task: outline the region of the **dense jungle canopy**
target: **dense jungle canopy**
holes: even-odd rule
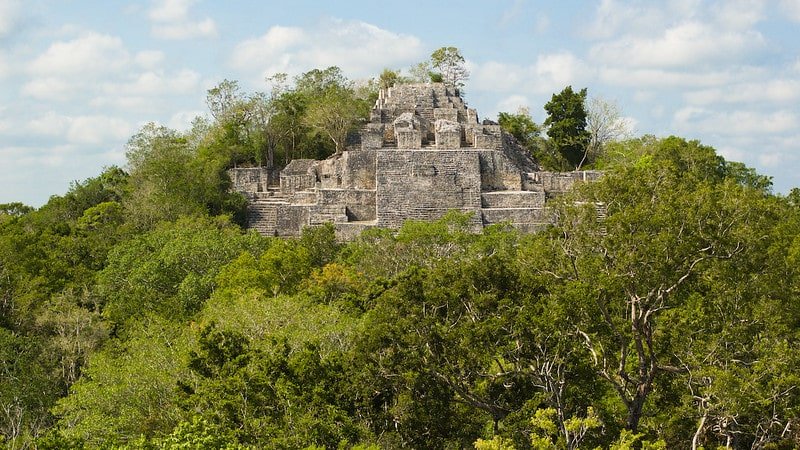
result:
[[[573,128],[564,125],[545,137],[559,119],[554,116],[544,129],[525,112],[501,113],[498,121],[544,164],[569,169],[582,165],[606,172],[598,182],[582,185],[556,202],[557,224],[538,234],[522,234],[509,226],[492,226],[477,234],[468,232],[468,218],[453,212],[435,223],[408,222],[398,231],[371,229],[350,243],[337,242],[330,226],[310,228],[295,241],[267,237],[242,229],[245,199],[229,192],[225,169],[238,165],[281,165],[295,157],[324,157],[342,149],[349,132],[368,111],[378,86],[404,81],[402,74],[389,70],[371,83],[353,83],[333,68],[308,72],[289,83],[285,76],[272,77],[270,93],[242,94],[236,82],[225,81],[208,92],[211,116],[184,133],[150,123],[129,140],[126,168],[111,167],[37,209],[17,203],[0,205],[0,443],[11,449],[98,448],[477,448],[481,449],[674,448],[790,449],[800,447],[800,189],[781,196],[771,192],[769,179],[693,140],[649,136],[599,139],[574,101],[586,90],[555,93],[551,103],[568,102]]]

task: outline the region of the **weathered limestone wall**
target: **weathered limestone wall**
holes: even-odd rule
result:
[[[357,189],[375,189],[375,156],[376,150],[368,150],[347,151],[325,160],[317,161],[311,171],[316,174],[316,178],[319,183],[317,187],[324,189],[342,189],[346,188]]]
[[[373,221],[376,217],[376,190],[336,189],[322,189],[318,191],[318,204],[327,206],[342,205],[345,209],[345,213],[348,221]]]
[[[376,167],[377,177],[376,202],[377,226],[397,228],[407,219],[428,220],[435,220],[441,217],[449,210],[453,209],[474,213],[475,224],[480,227],[481,186],[479,152],[467,150],[380,150],[377,154]]]
[[[485,192],[481,194],[482,208],[543,208],[545,204],[545,193],[542,191],[496,191],[494,192]]]
[[[232,189],[237,192],[257,193],[265,191],[269,185],[277,181],[278,172],[264,167],[257,167],[255,168],[238,168],[229,170],[228,173],[232,183]]]
[[[526,174],[527,178],[523,184],[523,189],[530,190],[543,190],[551,195],[556,195],[568,192],[576,182],[588,182],[597,180],[603,173],[599,171],[583,171],[561,172],[551,172],[541,171]]]
[[[480,160],[481,189],[485,191],[508,190],[520,190],[522,187],[522,179],[520,169],[501,152],[488,149],[476,150]]]

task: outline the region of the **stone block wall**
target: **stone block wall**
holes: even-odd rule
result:
[[[436,220],[452,209],[469,213],[475,230],[490,224],[507,223],[523,230],[534,231],[555,220],[545,202],[552,196],[568,191],[577,181],[592,181],[600,175],[596,172],[575,172],[561,173],[541,172],[529,152],[492,122],[479,123],[476,111],[467,107],[456,91],[439,84],[402,85],[382,91],[370,116],[371,122],[361,127],[358,138],[348,139],[346,150],[321,161],[306,159],[292,160],[279,174],[262,168],[230,170],[234,189],[245,194],[249,201],[249,226],[267,235],[299,236],[304,227],[333,222],[339,239],[352,238],[365,229],[377,226],[397,229],[406,220]]]
[[[446,120],[452,122],[458,122],[458,116],[456,108],[434,108],[433,112],[434,122],[441,120]]]
[[[349,188],[364,190],[375,190],[375,160],[377,150],[371,149],[357,152],[347,152],[342,159],[346,169],[344,175],[344,185]]]
[[[440,149],[459,149],[461,146],[462,137],[461,126],[458,122],[445,119],[437,119],[435,127],[435,139],[436,147]]]
[[[362,129],[361,138],[361,149],[374,149],[381,148],[384,141],[384,125],[379,123],[369,123]]]
[[[290,193],[294,191],[310,189],[316,185],[316,176],[312,174],[301,174],[293,175],[282,173],[280,177],[280,190],[285,193]]]
[[[395,128],[395,136],[398,149],[417,149],[422,147],[422,138],[420,130],[410,129],[401,129]]]
[[[481,191],[480,166],[478,153],[470,150],[420,150],[412,151],[390,150],[381,150],[377,152],[376,167],[377,180],[376,199],[377,226],[396,228],[406,219],[429,220],[436,220],[452,209],[473,213],[476,224],[480,226]]]
[[[309,170],[316,174],[319,189],[341,189],[345,188],[362,189],[375,189],[375,149],[366,149],[368,150],[346,151],[322,161],[317,161],[315,166]]]
[[[522,187],[529,190],[541,189],[551,195],[563,194],[569,191],[573,187],[576,182],[588,182],[597,180],[602,174],[598,171],[583,171],[561,172],[551,172],[541,171],[527,174],[526,181]]]
[[[266,191],[267,187],[273,184],[277,184],[277,178],[278,172],[264,167],[257,167],[253,168],[238,168],[229,170],[228,174],[231,180],[233,191],[240,192],[256,193]]]
[[[358,190],[346,189],[336,190],[322,189],[318,191],[318,204],[327,206],[342,205],[345,209],[345,213],[349,221],[374,221],[376,217],[376,190]]]
[[[542,191],[496,191],[494,192],[485,192],[481,194],[482,208],[543,208],[545,205],[545,193]]]
[[[477,149],[498,149],[502,148],[502,132],[499,125],[483,125],[479,127],[473,128],[473,147]]]
[[[522,177],[519,168],[501,152],[490,150],[476,150],[480,159],[481,183],[482,190],[487,191],[512,190],[522,190]]]

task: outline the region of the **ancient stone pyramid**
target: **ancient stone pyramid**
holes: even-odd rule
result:
[[[542,172],[529,154],[496,124],[489,121],[479,122],[476,110],[467,107],[457,91],[440,83],[428,84],[403,84],[381,91],[367,123],[346,150],[325,160],[295,159],[278,173],[262,168],[240,168],[229,171],[235,189],[248,197],[249,226],[267,235],[298,236],[304,227],[332,222],[341,239],[352,238],[368,227],[398,228],[407,219],[436,220],[451,209],[470,213],[475,230],[490,224],[505,222],[526,231],[535,231],[553,221],[545,206],[548,198],[569,189],[575,181],[595,179],[599,174],[592,172]]]

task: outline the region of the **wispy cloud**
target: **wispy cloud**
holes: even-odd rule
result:
[[[795,22],[800,22],[800,0],[781,0],[780,5],[783,11],[789,19]]]
[[[353,77],[373,76],[385,67],[400,68],[424,59],[425,53],[421,41],[414,36],[392,32],[365,22],[334,19],[325,19],[308,28],[272,26],[261,36],[243,41],[234,48],[230,63],[236,69],[263,77],[279,72],[294,74],[320,67],[338,66]]]
[[[18,21],[21,19],[23,10],[21,1],[17,0],[0,0],[0,39],[9,34],[15,29],[18,24]]]
[[[543,54],[538,56],[533,64],[525,65],[494,61],[483,63],[470,62],[469,66],[472,76],[469,84],[471,88],[497,93],[542,94],[548,94],[559,91],[568,85],[576,85],[587,82],[592,79],[594,70],[573,53],[566,51]]]
[[[197,38],[209,38],[218,36],[216,23],[211,17],[205,17],[201,19],[196,19],[190,16],[190,10],[196,0],[154,0],[151,8],[148,13],[148,17],[151,21],[151,31],[154,36],[161,39],[176,40],[181,40]]]

